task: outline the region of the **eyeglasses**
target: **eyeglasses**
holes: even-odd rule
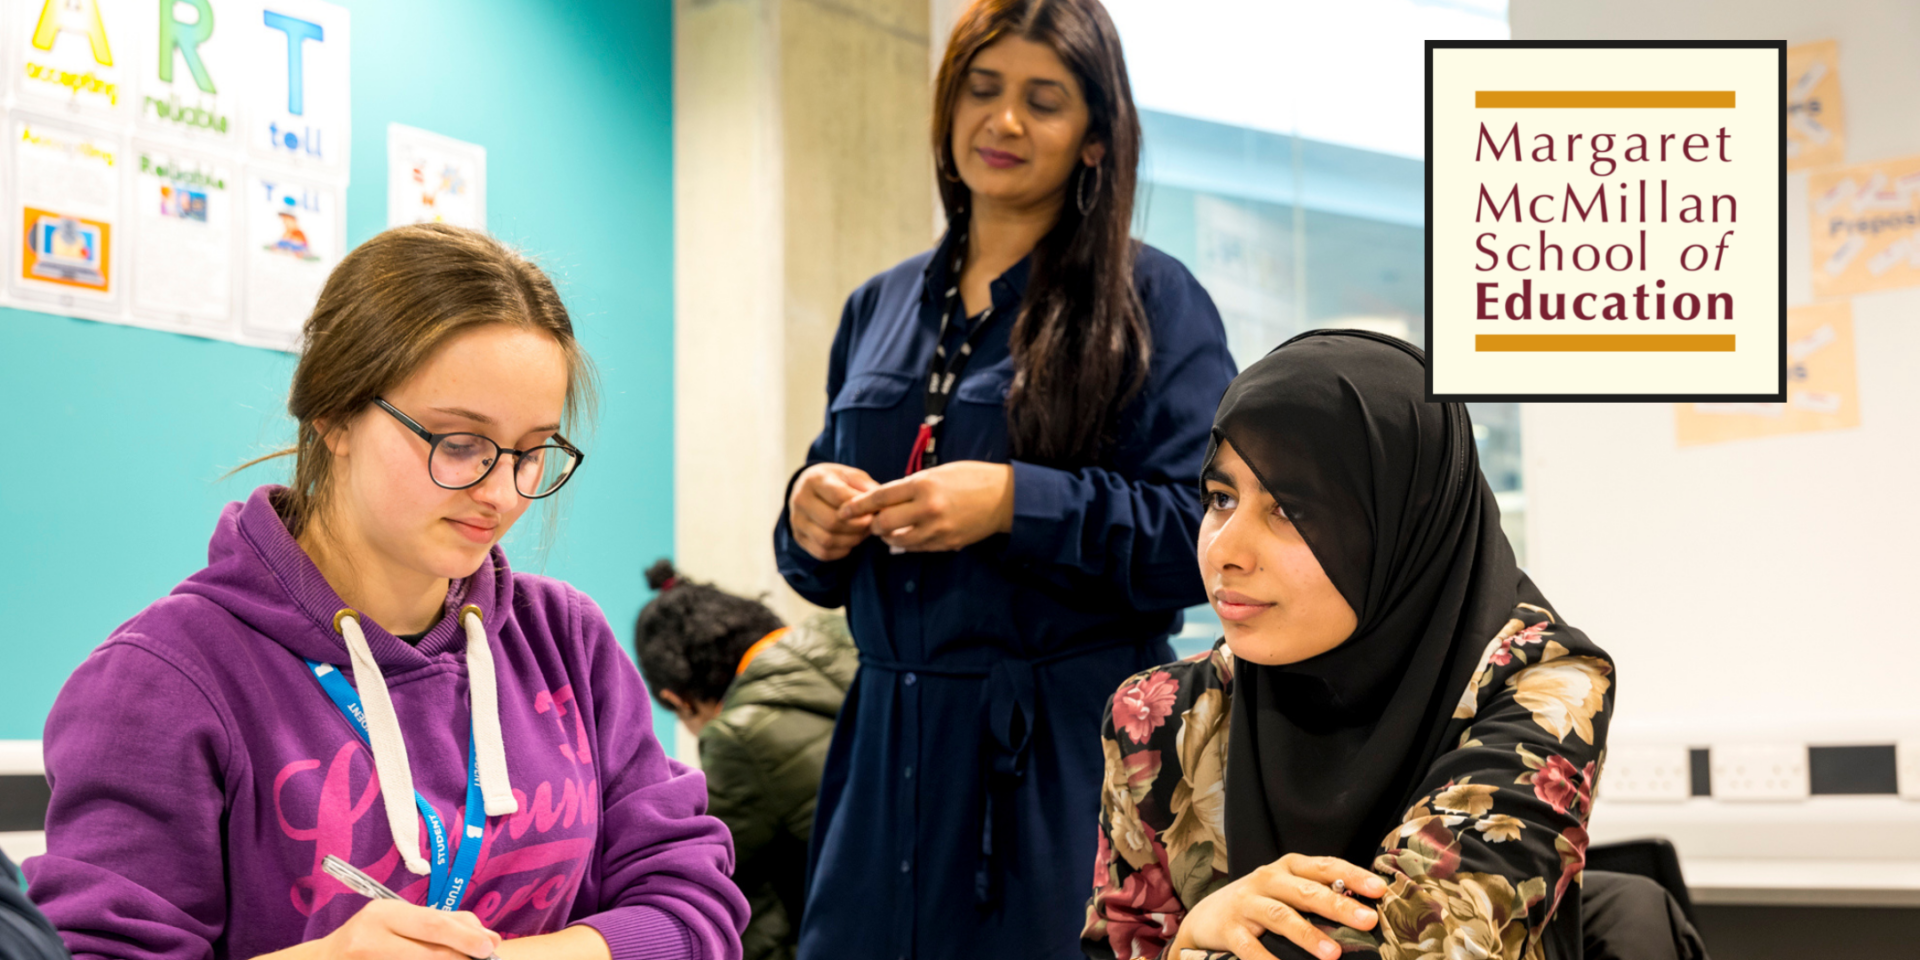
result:
[[[432,433],[380,397],[375,397],[374,402],[430,445],[429,472],[431,479],[441,488],[457,490],[473,487],[487,478],[505,453],[514,456],[514,486],[520,495],[529,499],[540,499],[558,492],[584,460],[584,454],[558,434],[552,438],[554,442],[525,450],[505,448],[486,436],[468,432]]]

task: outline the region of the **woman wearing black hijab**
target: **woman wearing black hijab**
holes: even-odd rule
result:
[[[1582,955],[1581,883],[1592,799],[1613,701],[1613,666],[1607,654],[1562,620],[1516,564],[1478,462],[1465,406],[1424,401],[1425,354],[1400,340],[1356,331],[1316,331],[1292,339],[1237,377],[1216,415],[1204,479],[1199,565],[1226,634],[1208,655],[1138,674],[1116,692],[1104,729],[1107,764],[1099,852],[1083,945],[1092,957],[1157,957],[1170,948],[1229,952],[1251,960],[1365,953],[1392,960],[1434,957],[1577,958]]]

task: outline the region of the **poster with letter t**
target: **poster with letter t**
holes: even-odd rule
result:
[[[350,121],[349,73],[350,23],[347,9],[317,0],[269,0],[247,10],[241,41],[249,55],[245,85],[245,139],[250,156],[258,160],[324,173],[344,179],[348,172]]]
[[[342,192],[327,181],[263,168],[250,169],[245,189],[245,265],[243,342],[292,350],[328,276],[343,254],[345,226]]]

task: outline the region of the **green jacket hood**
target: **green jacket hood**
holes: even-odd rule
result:
[[[857,652],[843,616],[823,613],[793,628],[777,642],[759,652],[729,688],[723,702],[723,711],[750,705],[793,709],[816,714],[831,720],[836,717],[858,665]]]

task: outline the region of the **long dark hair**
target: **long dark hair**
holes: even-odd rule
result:
[[[1060,219],[1036,247],[1023,307],[1009,338],[1015,373],[1006,404],[1012,456],[1040,463],[1069,464],[1095,461],[1109,444],[1114,414],[1145,384],[1151,352],[1150,330],[1133,282],[1135,247],[1130,232],[1141,133],[1117,32],[1099,0],[979,0],[964,12],[954,29],[936,80],[932,130],[941,199],[949,222],[960,223],[968,216],[969,188],[957,179],[951,136],[956,101],[974,55],[994,41],[1012,36],[1048,46],[1078,78],[1090,108],[1089,140],[1106,145],[1097,168],[1083,166],[1071,179]],[[1090,212],[1083,216],[1076,201],[1084,189],[1091,200]]]

